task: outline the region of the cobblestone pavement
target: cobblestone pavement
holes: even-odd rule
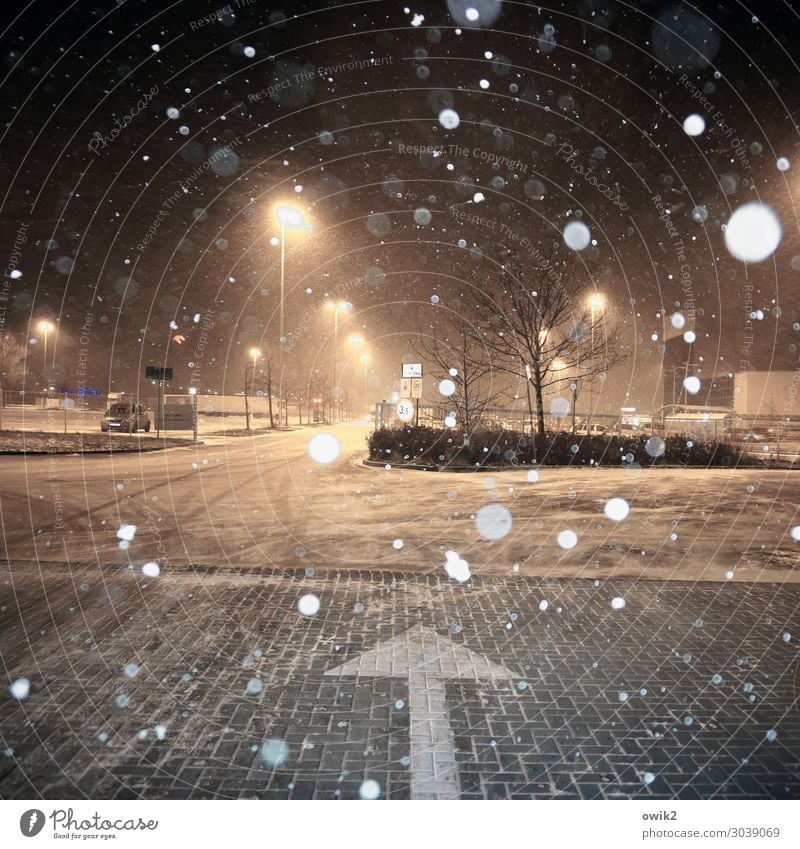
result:
[[[488,577],[462,585],[438,575],[343,572],[222,571],[211,568],[172,570],[153,580],[128,570],[21,563],[6,568],[0,587],[0,647],[7,680],[30,679],[30,696],[18,702],[4,686],[0,706],[0,798],[356,798],[365,779],[378,781],[382,796],[398,799],[422,795],[469,798],[797,798],[800,794],[798,585],[625,582]],[[307,619],[296,612],[300,596],[318,595],[321,610]],[[625,598],[624,609],[611,608],[614,597]]]

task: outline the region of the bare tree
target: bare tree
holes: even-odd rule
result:
[[[419,337],[413,348],[419,356],[433,363],[443,377],[452,380],[456,388],[451,401],[464,427],[469,429],[487,408],[496,405],[505,392],[497,386],[498,369],[490,362],[491,354],[484,337],[485,331],[466,315],[459,313],[449,313],[442,323],[437,322],[429,337]]]
[[[4,400],[4,389],[21,384],[26,372],[26,347],[10,334],[1,334],[0,339],[0,406]]]
[[[623,360],[616,330],[608,326],[604,303],[583,281],[574,259],[559,260],[557,245],[552,245],[545,256],[540,250],[533,251],[529,261],[517,257],[503,266],[504,278],[489,290],[475,286],[475,308],[486,330],[486,345],[494,353],[496,365],[527,382],[534,395],[534,402],[529,401],[529,413],[533,419],[533,402],[538,434],[544,434],[544,396],[548,390],[563,388],[573,382],[584,386],[598,378],[603,378],[609,369]]]

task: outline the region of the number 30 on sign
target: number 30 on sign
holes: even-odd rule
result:
[[[409,400],[403,399],[397,404],[396,411],[399,419],[404,422],[408,422],[413,418],[414,412],[413,404]]]

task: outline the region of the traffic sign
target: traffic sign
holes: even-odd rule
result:
[[[173,369],[168,367],[146,366],[146,379],[164,380],[168,381],[173,379]]]
[[[410,400],[404,399],[397,404],[396,409],[397,415],[400,420],[404,422],[410,421],[414,415],[414,406]]]
[[[422,380],[419,378],[402,378],[400,393],[403,398],[418,399],[422,398]]]

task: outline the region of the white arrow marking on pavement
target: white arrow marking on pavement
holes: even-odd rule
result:
[[[386,677],[407,677],[409,693],[411,783],[411,797],[417,799],[457,799],[460,795],[460,783],[455,754],[455,742],[450,722],[444,681],[448,679],[507,680],[517,677],[510,670],[492,663],[487,658],[457,645],[422,626],[415,626],[394,638],[325,673],[324,675]]]

